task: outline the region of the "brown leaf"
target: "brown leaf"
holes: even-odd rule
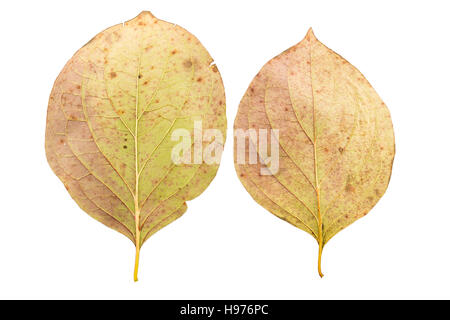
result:
[[[189,136],[194,134],[194,121],[201,121],[203,129],[213,128],[219,130],[224,140],[226,132],[225,101],[224,90],[220,75],[208,52],[194,36],[181,27],[158,19],[148,12],[142,12],[138,17],[125,23],[111,27],[96,36],[76,53],[68,62],[56,80],[49,100],[46,135],[46,153],[50,165],[79,206],[95,219],[127,236],[136,246],[136,260],[135,277],[136,281],[140,247],[154,233],[179,217],[187,210],[186,201],[193,199],[205,190],[216,174],[218,163],[175,164],[172,160],[171,150],[179,143],[170,138],[177,129],[187,130]]]
[[[319,242],[318,270],[321,277],[321,257],[323,246],[338,232],[369,212],[384,193],[389,183],[395,150],[393,128],[388,109],[362,74],[343,58],[319,42],[310,29],[302,41],[271,60],[264,66],[251,83],[240,104],[234,127],[236,135],[239,130],[279,129],[279,169],[267,175],[260,170],[272,165],[258,149],[259,162],[251,165],[248,160],[251,155],[251,146],[256,148],[261,141],[254,135],[250,135],[249,143],[235,143],[235,167],[241,181],[254,200],[272,213],[310,234]],[[247,160],[240,164],[238,158],[240,153],[245,155]]]

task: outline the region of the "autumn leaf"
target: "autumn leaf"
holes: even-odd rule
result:
[[[368,213],[384,193],[389,183],[395,150],[393,129],[389,111],[378,95],[361,73],[343,58],[318,41],[310,29],[302,41],[271,60],[264,66],[251,83],[240,104],[234,126],[236,138],[235,143],[235,167],[241,181],[254,200],[275,215],[310,234],[317,240],[319,247],[318,272],[322,277],[321,260],[323,247],[335,234]],[[268,138],[276,139],[277,144],[271,144],[270,155],[259,147],[263,141],[269,142]],[[257,161],[249,162],[256,151]],[[278,133],[261,135],[264,130]]]
[[[203,130],[210,128],[219,130],[225,140],[226,124],[224,88],[217,68],[207,51],[194,36],[179,26],[157,19],[149,12],[142,12],[138,17],[125,23],[116,25],[98,34],[70,59],[56,80],[49,101],[46,134],[46,152],[49,164],[79,206],[91,216],[111,228],[127,236],[136,245],[136,257],[134,278],[136,282],[140,247],[150,236],[182,215],[187,209],[186,202],[200,195],[213,179],[218,168],[218,163],[176,163],[172,161],[171,150],[180,142],[172,140],[172,133],[179,129],[194,135],[194,122],[201,122]],[[200,146],[207,146],[208,142],[199,141]],[[216,141],[221,149],[224,141]]]

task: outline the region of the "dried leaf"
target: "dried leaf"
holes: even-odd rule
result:
[[[137,277],[140,246],[153,234],[182,215],[187,209],[186,202],[196,197],[204,191],[216,174],[218,163],[174,164],[170,153],[178,141],[172,141],[171,134],[178,129],[187,129],[191,136],[194,132],[194,121],[201,121],[203,129],[214,128],[219,129],[225,139],[226,123],[224,89],[219,72],[208,52],[194,36],[179,26],[158,19],[148,12],[142,12],[138,17],[123,24],[118,24],[98,34],[71,58],[56,80],[49,101],[46,135],[46,151],[49,164],[55,173],[62,181],[77,204],[92,217],[127,236],[136,246],[135,281]],[[201,141],[200,146],[207,144]]]
[[[254,200],[278,217],[309,233],[319,242],[318,271],[321,277],[321,258],[323,247],[335,234],[368,213],[384,193],[389,183],[395,150],[393,128],[388,109],[362,74],[348,62],[316,39],[310,29],[303,41],[268,62],[251,83],[240,104],[234,126],[236,135],[247,133],[250,143],[235,141],[235,167],[241,181]],[[257,146],[267,138],[263,135],[250,134],[249,129],[279,129],[277,143],[270,146],[272,159]],[[258,160],[256,164],[248,163],[253,150],[257,150]],[[273,166],[275,150],[279,150],[279,166]],[[237,161],[240,153],[246,157],[246,161]]]

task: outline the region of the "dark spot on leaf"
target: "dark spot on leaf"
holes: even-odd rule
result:
[[[197,82],[202,82],[203,79],[200,77],[198,79],[197,77]]]
[[[138,77],[140,79],[143,77],[142,74],[139,74]]]
[[[183,62],[183,66],[186,68],[190,68],[192,66],[192,62],[190,60],[186,60]]]
[[[345,148],[339,147],[338,150],[340,153],[343,153],[344,149]]]
[[[127,149],[127,146],[125,145],[124,144],[123,149]]]
[[[112,79],[116,77],[117,77],[117,76],[116,72],[111,72],[110,75],[111,80]]]
[[[350,185],[352,184],[347,184],[345,188],[346,192],[354,192],[355,190],[354,186]]]
[[[171,54],[174,55],[177,53],[177,50],[175,49],[171,51]]]

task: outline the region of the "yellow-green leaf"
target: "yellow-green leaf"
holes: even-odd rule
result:
[[[312,235],[317,240],[319,247],[318,271],[321,277],[321,257],[323,246],[338,232],[368,213],[384,193],[389,183],[395,150],[393,129],[389,111],[378,95],[361,73],[347,61],[318,41],[311,30],[302,41],[271,60],[265,65],[251,83],[240,104],[234,127],[236,133],[253,129],[278,129],[279,166],[273,166],[274,158],[269,161],[269,155],[264,156],[257,145],[266,138],[249,133],[249,143],[235,141],[235,167],[241,181],[254,200],[275,215]],[[248,163],[253,149],[259,154],[257,164]],[[247,156],[245,162],[237,160],[240,152]],[[277,168],[266,174],[262,170],[268,166]]]
[[[127,236],[136,246],[135,281],[137,277],[140,246],[154,233],[182,215],[187,209],[186,202],[196,197],[205,190],[214,177],[218,168],[218,162],[210,164],[203,162],[175,164],[172,160],[171,151],[179,142],[171,138],[176,129],[183,129],[194,136],[194,121],[201,121],[202,129],[214,128],[219,130],[223,136],[222,149],[226,131],[225,96],[222,81],[217,68],[207,51],[194,36],[181,27],[158,19],[148,12],[143,12],[133,20],[109,28],[95,36],[70,59],[56,80],[49,101],[46,135],[46,151],[49,164],[80,207],[95,219]],[[205,148],[209,143],[201,140],[200,145]]]

